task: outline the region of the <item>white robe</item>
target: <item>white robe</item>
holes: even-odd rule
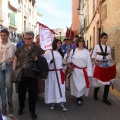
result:
[[[97,53],[97,52],[101,52],[101,50],[99,46],[100,45],[96,45],[94,48],[92,55],[91,59],[92,58],[94,58],[96,60],[103,60],[103,56],[98,54]],[[111,83],[109,82],[103,82],[99,80],[98,79],[93,77],[93,79],[91,81],[91,87],[99,87],[104,85],[108,85]],[[108,55],[106,57],[107,61],[108,60],[112,59],[111,54],[111,49],[108,45],[107,47],[107,51]],[[103,51],[105,51],[105,47],[107,46],[103,45],[102,44]],[[93,66],[93,70],[94,72],[95,65]],[[115,81],[113,80],[115,79],[111,80],[111,81]]]
[[[66,102],[65,91],[65,82],[63,85],[61,81],[61,76],[60,71],[57,71],[60,85],[61,90],[62,94],[62,97],[61,97],[59,92],[57,80],[55,71],[50,71],[49,72],[48,77],[45,81],[45,103],[49,104],[50,103],[55,103]],[[63,68],[62,63],[62,57],[58,51],[53,51],[54,57],[55,59],[56,69],[62,69]],[[48,63],[49,67],[50,70],[51,70],[55,69],[54,66],[54,64],[49,62],[53,59],[52,54],[52,53],[49,49],[48,51],[46,51],[44,55]]]
[[[71,95],[72,95],[78,98],[79,97],[83,96],[84,95],[88,96],[89,88],[86,87],[86,83],[83,71],[83,69],[74,68],[74,69],[70,78],[70,85]],[[93,76],[92,67],[90,55],[88,50],[84,49],[82,50],[78,50],[78,48],[76,48],[74,53],[73,55],[73,50],[71,50],[70,55],[68,59],[68,62],[71,62],[77,66],[81,68],[83,68],[87,67],[86,69],[88,76]]]

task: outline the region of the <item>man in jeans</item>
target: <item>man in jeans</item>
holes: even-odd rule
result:
[[[16,48],[14,43],[10,42],[9,37],[9,32],[7,28],[3,28],[0,32],[1,39],[0,44],[0,81],[1,89],[0,91],[2,103],[2,114],[6,114],[6,112],[7,102],[8,102],[10,113],[13,112],[12,98],[13,90],[13,85],[11,81],[12,67],[12,63],[14,55]],[[7,87],[7,92],[6,90]]]

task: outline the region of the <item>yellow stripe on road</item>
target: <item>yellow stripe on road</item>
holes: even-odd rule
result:
[[[119,99],[120,99],[120,92],[114,88],[113,90],[111,86],[110,88],[110,92],[114,95]]]

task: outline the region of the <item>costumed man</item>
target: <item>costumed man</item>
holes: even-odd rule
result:
[[[107,71],[108,72],[112,71],[115,72],[110,66],[107,70],[108,63],[107,60],[108,61],[112,59],[111,56],[111,51],[110,47],[106,45],[108,37],[109,36],[105,33],[102,33],[100,36],[100,41],[101,43],[95,46],[92,54],[92,61],[95,62],[96,65],[94,67],[94,73],[92,81],[94,86],[97,87],[94,90],[94,99],[97,100],[98,100],[98,95],[97,95],[101,85],[102,86],[104,85],[103,101],[105,104],[110,105],[111,105],[110,101],[107,99],[108,97],[109,90],[110,84],[114,79],[115,76],[113,74],[112,78],[110,75],[108,79]],[[101,69],[97,64],[101,61],[103,62]],[[107,62],[104,62],[102,61],[106,61]],[[104,81],[101,80],[104,79]],[[99,69],[99,73],[98,71]]]

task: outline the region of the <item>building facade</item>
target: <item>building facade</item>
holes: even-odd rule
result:
[[[120,46],[119,48],[120,44],[120,8],[119,10],[120,4],[120,0],[114,0],[116,1],[108,0],[104,0],[101,4],[101,25],[102,31],[107,33],[108,35],[108,44],[111,48],[112,52],[112,58],[116,61],[117,71],[117,77],[120,78],[120,59],[119,55],[120,51]]]
[[[80,23],[80,36],[83,36],[85,39],[87,43],[88,48],[90,49],[94,47],[95,45],[99,43],[99,37],[100,33],[105,32],[108,34],[108,40],[107,44],[111,47],[112,54],[112,58],[116,61],[117,71],[117,77],[120,78],[120,58],[118,54],[120,53],[120,17],[120,12],[119,8],[120,4],[120,0],[114,0],[116,1],[111,0],[79,0],[80,10],[80,16],[79,18],[81,22]],[[85,2],[84,8],[83,5],[83,1]],[[84,19],[84,23],[83,21]]]
[[[72,0],[72,27],[71,25],[72,29],[72,32],[73,30],[75,35],[78,34],[79,34],[80,29],[79,24],[80,24],[78,11],[77,10],[79,7],[79,1],[77,0]]]
[[[37,8],[35,2],[35,0],[0,0],[0,25],[1,29],[3,27],[7,27],[9,29],[10,33],[10,38],[12,42],[17,42],[19,39],[19,35],[25,32],[26,31],[30,30],[34,31],[35,34],[37,34],[37,16],[38,18]]]

